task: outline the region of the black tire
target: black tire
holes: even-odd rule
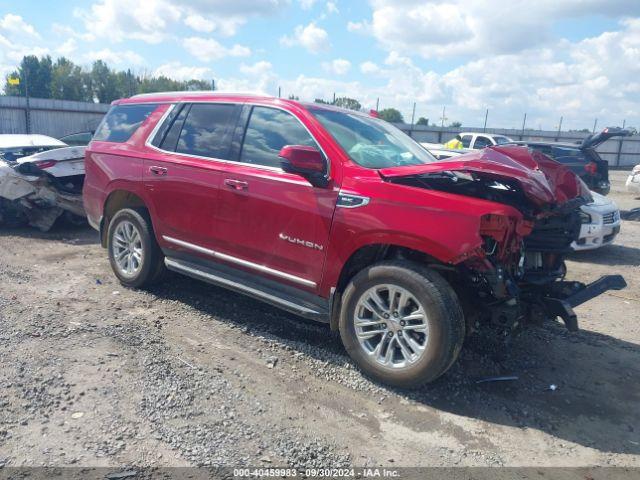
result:
[[[454,291],[441,275],[431,269],[409,261],[396,260],[382,262],[366,268],[360,272],[353,278],[344,291],[339,321],[339,329],[341,338],[346,350],[363,372],[382,383],[404,388],[416,388],[441,376],[453,365],[462,347],[465,335],[465,324],[462,309]],[[411,293],[422,306],[426,313],[429,337],[424,352],[413,364],[399,368],[388,367],[376,362],[365,351],[358,341],[354,324],[354,318],[358,301],[363,294],[373,287],[382,284],[396,285]]]
[[[166,271],[164,263],[164,256],[155,238],[148,213],[143,209],[131,209],[127,208],[118,211],[110,221],[107,234],[107,249],[112,270],[120,282],[126,287],[138,288],[150,286],[162,280]],[[114,257],[113,240],[114,234],[119,224],[126,221],[133,224],[139,232],[143,252],[139,270],[131,275],[124,275],[118,267]]]

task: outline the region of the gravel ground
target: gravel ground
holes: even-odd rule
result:
[[[176,275],[151,291],[129,290],[116,283],[96,233],[88,228],[59,227],[45,235],[29,229],[0,230],[0,466],[279,466],[317,467],[338,466],[640,466],[640,218],[630,210],[640,206],[640,200],[622,191],[625,172],[612,172],[615,198],[626,217],[616,244],[598,251],[573,254],[569,262],[569,277],[589,282],[606,273],[622,272],[630,286],[624,291],[610,293],[578,308],[582,331],[571,335],[558,322],[525,332],[507,346],[487,336],[469,339],[458,362],[442,379],[418,391],[407,392],[386,388],[367,379],[355,368],[336,339],[325,326],[308,322],[253,300]],[[476,383],[478,379],[495,375],[517,375],[517,381]]]

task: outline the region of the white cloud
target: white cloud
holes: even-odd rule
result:
[[[21,16],[9,13],[0,19],[0,32],[17,41],[24,41],[25,37],[31,37],[29,38],[39,39],[40,35],[33,26],[25,22]]]
[[[426,57],[449,57],[457,55],[472,55],[507,54],[522,51],[554,41],[553,23],[564,18],[573,18],[588,15],[640,15],[640,2],[629,2],[625,0],[562,0],[537,0],[534,8],[530,0],[515,0],[499,3],[492,0],[444,0],[426,5],[420,0],[372,0],[371,32],[381,45],[389,50],[410,51]],[[350,30],[362,30],[361,24],[351,24]]]
[[[204,62],[212,62],[229,56],[234,57],[250,56],[251,51],[248,47],[236,44],[229,48],[225,47],[215,40],[211,38],[193,37],[189,37],[183,40],[184,47],[190,54]]]
[[[297,46],[302,46],[310,52],[313,53],[318,53],[329,48],[329,38],[327,32],[323,29],[315,25],[316,24],[312,22],[305,26],[301,25],[296,26],[292,36],[285,36],[280,39],[281,44],[288,47]]]
[[[62,56],[66,57],[70,57],[77,49],[77,41],[73,38],[69,38],[55,49],[56,53]]]
[[[216,27],[216,23],[213,21],[201,15],[197,14],[192,14],[185,17],[184,23],[191,28],[199,32],[209,33],[214,31]]]
[[[170,62],[165,64],[164,64],[155,69],[154,74],[156,76],[163,76],[177,80],[184,81],[193,79],[208,80],[212,78],[213,74],[212,70],[207,67],[192,66],[184,65],[179,62]]]
[[[258,76],[270,74],[272,70],[272,64],[267,61],[258,61],[252,65],[248,65],[242,64],[240,68],[241,73],[245,74],[245,75]]]
[[[327,14],[328,13],[329,14],[334,14],[332,13],[338,14],[339,12],[336,2],[332,1],[328,1],[325,6]]]
[[[302,9],[304,10],[308,10],[311,9],[316,2],[316,0],[298,0]]]
[[[322,62],[323,69],[329,73],[337,75],[344,75],[349,72],[352,63],[345,59],[339,58],[334,60],[330,62]]]
[[[360,71],[365,74],[374,74],[378,72],[379,72],[380,68],[379,67],[376,63],[370,61],[366,61],[360,64]]]
[[[238,27],[246,22],[249,17],[272,15],[283,9],[289,4],[288,0],[145,0],[99,0],[87,7],[74,9],[74,15],[82,21],[86,31],[83,35],[89,35],[94,39],[103,38],[113,42],[120,42],[129,39],[139,40],[153,44],[159,43],[175,34],[176,28],[181,22],[198,32],[210,33],[214,31],[226,36],[234,35]]]
[[[90,51],[82,55],[82,60],[86,62],[92,62],[98,60],[102,60],[108,64],[117,65],[141,65],[145,63],[142,56],[130,50],[122,51],[114,51],[108,48],[103,48],[105,49]]]

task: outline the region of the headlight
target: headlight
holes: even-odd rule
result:
[[[592,223],[592,219],[590,215],[582,211],[580,211],[580,215],[581,223],[584,224],[588,224]]]

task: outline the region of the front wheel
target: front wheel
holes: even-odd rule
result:
[[[368,267],[354,277],[344,292],[339,324],[342,341],[348,353],[363,371],[375,379],[388,384],[405,388],[414,388],[438,378],[454,363],[460,351],[464,338],[465,327],[463,313],[455,292],[437,272],[409,261],[387,261]]]
[[[122,209],[116,213],[109,223],[107,245],[110,263],[115,274],[122,284],[129,287],[141,287],[148,286],[159,281],[165,271],[163,255],[154,237],[150,220],[145,211],[139,211],[131,209]]]

